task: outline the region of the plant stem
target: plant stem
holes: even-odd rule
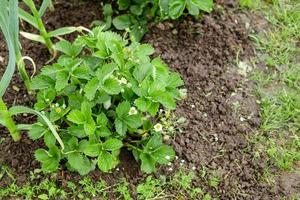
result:
[[[0,99],[0,106],[1,116],[3,119],[5,127],[6,126],[10,133],[12,137],[15,142],[19,141],[21,138],[21,136],[18,129],[9,112],[8,111],[7,107],[1,97]]]
[[[53,12],[54,10],[55,12],[55,10],[52,0],[51,0],[49,6],[49,10]]]
[[[23,80],[28,91],[29,93],[31,89],[30,86],[30,79],[27,73],[25,66],[25,64],[22,58],[21,53],[22,52],[18,51],[16,56],[17,60],[17,64],[18,70],[22,80]]]
[[[123,145],[125,146],[136,150],[140,152],[142,152],[142,150],[133,145],[126,143],[128,144]]]
[[[26,3],[30,9],[34,17],[35,18],[38,25],[38,28],[40,32],[40,34],[43,38],[45,42],[45,44],[49,51],[53,57],[56,57],[57,52],[56,51],[52,42],[48,35],[48,32],[47,32],[42,20],[39,15],[39,13],[34,4],[33,0],[26,0],[25,4]]]

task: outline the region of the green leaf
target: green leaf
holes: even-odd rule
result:
[[[137,51],[138,55],[143,56],[148,56],[152,55],[155,51],[155,49],[149,44],[142,44],[138,46]]]
[[[145,98],[146,97],[141,97],[135,100],[135,104],[139,110],[143,112],[147,112],[149,109],[151,105],[151,101],[150,100]]]
[[[55,44],[55,48],[59,51],[60,51],[67,55],[72,57],[76,57],[81,51],[82,50],[82,46],[77,45],[73,45],[69,42],[65,40],[63,40],[59,41],[59,42]]]
[[[41,75],[34,77],[31,83],[31,89],[35,90],[39,90],[44,89],[53,88],[55,83],[55,81],[49,77],[47,76]]]
[[[194,16],[198,16],[199,14],[199,9],[195,4],[191,3],[191,0],[187,0],[187,8],[189,12],[189,14],[193,15]]]
[[[175,158],[175,153],[173,149],[172,148],[172,147],[166,145],[162,145],[162,146],[155,150],[151,155],[156,159],[158,163],[163,164],[167,164]]]
[[[110,16],[114,13],[113,12],[111,4],[105,4],[103,7],[103,15],[106,16]]]
[[[42,3],[42,4],[39,9],[38,14],[38,15],[41,19],[42,17],[46,11],[47,8],[51,6],[52,2],[52,0],[43,0]]]
[[[177,73],[171,73],[169,77],[168,76],[167,84],[168,82],[168,87],[175,88],[179,87],[183,85],[184,85],[184,83],[179,74]]]
[[[104,83],[102,87],[104,91],[111,95],[115,95],[120,93],[122,88],[118,81],[114,79],[107,79]]]
[[[72,75],[76,76],[77,78],[82,79],[89,80],[90,78],[90,68],[87,66],[79,66],[81,67],[77,67],[73,72]]]
[[[97,130],[97,134],[101,137],[107,137],[111,135],[112,134],[108,128],[104,126],[101,127]]]
[[[87,135],[91,135],[95,134],[96,128],[96,126],[94,121],[91,117],[84,125],[84,129]]]
[[[81,103],[83,102],[84,98],[82,95],[83,94],[78,93],[80,92],[78,90],[77,92],[68,94],[68,106],[72,109],[76,110],[81,107]]]
[[[169,1],[171,0],[159,0],[159,2],[160,14],[163,19],[167,17],[169,14]]]
[[[159,92],[152,93],[151,96],[160,103],[164,106],[169,109],[174,109],[176,108],[176,104],[174,98],[167,92],[157,91]]]
[[[100,152],[100,144],[95,144],[89,143],[89,142],[85,140],[86,141],[81,142],[80,145],[79,149],[81,149],[86,155],[91,157],[95,157],[99,156]]]
[[[76,31],[78,29],[75,27],[62,27],[64,28],[59,28],[55,30],[48,33],[48,36],[49,38],[54,37],[60,36],[72,33]]]
[[[65,71],[61,71],[57,73],[56,76],[56,81],[55,88],[57,91],[61,91],[63,89],[68,85],[69,77],[69,72]]]
[[[155,102],[156,103],[152,102],[150,107],[149,110],[148,110],[151,116],[155,116],[159,109],[160,105],[159,103]]]
[[[44,200],[49,200],[50,199],[47,194],[40,194],[38,197],[39,199]]]
[[[141,15],[143,11],[143,7],[140,5],[133,5],[129,7],[131,8],[130,9],[131,13],[138,16]]]
[[[27,12],[20,8],[19,9],[19,16],[20,18],[28,23],[37,29],[40,27],[38,25],[35,18]]]
[[[127,127],[134,128],[139,128],[142,124],[142,120],[140,119],[142,119],[141,115],[137,114],[135,115],[131,115],[124,118],[123,117],[124,122],[129,126]]]
[[[85,122],[85,117],[83,113],[81,111],[77,110],[73,110],[68,114],[67,118],[68,120],[76,124],[84,124]]]
[[[46,43],[43,37],[39,35],[26,32],[20,31],[20,34],[24,37],[30,40],[44,44]]]
[[[46,75],[52,77],[52,74],[54,78],[55,77],[54,75],[60,71],[62,71],[64,69],[61,65],[57,64],[52,64],[54,65],[44,66],[41,70],[41,74]]]
[[[185,8],[186,0],[173,0],[169,5],[169,14],[172,19],[176,19],[180,17],[182,15]]]
[[[141,166],[141,170],[146,173],[151,173],[156,171],[155,165],[156,161],[156,160],[149,155],[144,153],[142,153],[140,154]]]
[[[105,59],[109,57],[109,54],[107,50],[106,49],[106,45],[105,48],[101,48],[93,54],[93,56],[103,59]]]
[[[125,15],[120,15],[114,18],[112,24],[113,22],[113,25],[117,28],[115,29],[121,30],[125,30],[125,29],[130,27],[131,23],[130,16],[129,14],[123,14]]]
[[[55,146],[56,142],[56,139],[54,135],[49,131],[47,131],[44,135],[44,141],[47,147],[50,148],[54,146]]]
[[[211,12],[213,8],[213,0],[191,0],[191,4],[192,3],[198,7],[200,7],[198,8],[206,12]]]
[[[160,134],[156,134],[152,136],[147,143],[145,148],[144,151],[148,152],[146,153],[151,153],[153,151],[157,149],[163,145],[162,138],[162,136]]]
[[[78,126],[74,125],[72,126],[71,126],[67,129],[69,134],[77,137],[78,138],[83,138],[87,136],[85,132],[84,127],[81,125]]]
[[[119,7],[119,10],[126,10],[128,7],[129,9],[130,3],[132,1],[128,0],[118,0],[117,3]]]
[[[118,160],[117,157],[113,156],[112,154],[105,151],[102,151],[99,157],[98,158],[98,166],[100,170],[104,172],[108,172],[112,169],[118,164]]]
[[[112,151],[119,150],[121,147],[122,149],[123,144],[122,141],[114,138],[110,139],[109,139],[103,143],[103,148],[108,151]]]
[[[97,125],[106,126],[108,122],[108,119],[104,113],[102,112],[101,114],[97,116]]]
[[[37,123],[33,125],[32,126],[29,132],[28,133],[30,139],[35,140],[39,139],[40,138],[48,131],[50,131],[44,127],[41,123]]]
[[[98,39],[97,43],[96,44],[97,49],[98,49],[93,55],[93,56],[98,57],[104,59],[108,58],[109,56],[109,50],[108,50],[104,39]]]
[[[85,117],[86,120],[85,121],[93,120],[92,117],[92,109],[90,103],[86,101],[84,101],[83,103],[82,101],[81,108],[81,113],[83,113]]]
[[[126,135],[127,127],[127,126],[124,122],[117,118],[115,121],[115,126],[116,130],[119,135],[124,136]]]
[[[79,172],[80,175],[86,175],[91,171],[95,168],[94,167],[91,161],[85,156],[80,153],[76,152],[74,153],[68,154],[68,162],[72,168]]]
[[[40,90],[37,95],[37,101],[39,102],[43,102],[48,103],[46,104],[52,103],[56,96],[56,93],[54,89],[51,88],[49,89]]]
[[[37,101],[39,102],[43,102],[48,103],[46,104],[52,103],[56,96],[56,93],[54,89],[51,88],[49,89],[40,90],[37,95]]]
[[[141,64],[136,66],[134,70],[133,74],[137,81],[141,83],[151,72],[152,70],[152,65],[149,63],[143,63]]]
[[[100,82],[97,77],[96,77],[92,79],[86,84],[84,89],[85,95],[89,100],[93,100],[95,97],[95,95],[97,91],[99,88],[99,82]]]
[[[116,109],[116,112],[119,118],[122,118],[128,115],[129,111],[131,106],[129,102],[125,101],[124,101],[118,105]]]
[[[68,152],[73,152],[73,151],[78,149],[78,139],[75,137],[66,137],[65,139],[64,137],[65,151]]]
[[[55,156],[50,154],[50,153],[43,149],[39,149],[35,151],[35,156],[36,160],[37,160],[42,163],[42,170],[47,173],[53,172],[57,170],[59,165],[59,161],[61,161]]]
[[[147,31],[148,33],[148,29],[146,24],[142,24],[137,23],[133,24],[133,26],[131,26],[130,33],[130,39],[133,41],[138,41],[136,42],[140,41],[145,34]]]
[[[117,70],[118,67],[117,66],[115,63],[104,64],[101,68],[98,69],[100,70],[97,70],[96,75],[101,82],[103,83],[109,78],[110,78],[114,71]]]

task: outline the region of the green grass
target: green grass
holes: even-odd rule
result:
[[[61,188],[53,178],[54,175],[49,178],[41,178],[44,176],[39,169],[32,172],[29,178],[29,182],[23,185],[17,185],[14,176],[7,167],[2,167],[0,171],[0,180],[6,176],[13,182],[4,188],[0,188],[0,199],[4,198],[19,199],[17,198],[26,199],[40,199],[44,200],[53,199],[82,199],[86,200],[95,199],[108,199],[109,195],[113,195],[116,199],[133,200],[132,192],[129,188],[129,183],[125,178],[121,179],[114,185],[109,185],[102,179],[95,181],[87,177],[77,182],[68,181],[65,187]],[[162,176],[158,178],[154,178],[153,176],[148,176],[145,180],[140,182],[136,187],[137,199],[140,200],[176,199],[180,200],[187,199],[193,200],[204,199],[209,200],[216,199],[202,189],[193,186],[193,182],[196,177],[194,171],[188,171],[183,168],[181,168],[178,172],[173,175],[168,177]],[[214,172],[208,181],[212,187],[217,187],[220,181]]]
[[[265,62],[268,68],[267,72],[255,71],[251,78],[257,81],[257,87],[256,94],[260,97],[261,115],[262,120],[260,139],[256,141],[259,145],[263,152],[267,154],[270,159],[270,166],[275,166],[280,169],[285,170],[293,170],[295,167],[295,162],[300,160],[300,92],[300,74],[299,55],[300,51],[299,47],[300,31],[300,1],[273,1],[273,4],[268,4],[262,9],[269,23],[269,30],[263,35],[252,35],[251,37],[256,44],[260,54],[258,59]],[[261,149],[257,152],[261,153]]]

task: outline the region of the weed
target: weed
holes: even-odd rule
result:
[[[133,199],[130,192],[129,188],[129,184],[126,179],[122,179],[119,184],[118,183],[114,191],[120,195],[121,198],[122,196],[122,199],[127,200],[131,200]]]
[[[220,184],[221,180],[220,176],[217,171],[213,171],[211,175],[208,180],[209,187],[210,186],[216,188],[218,188],[216,187]]]
[[[256,9],[260,7],[262,3],[261,0],[240,0],[239,3],[240,1],[240,6],[245,8]]]
[[[121,30],[125,30],[130,33],[130,37],[132,41],[140,41],[144,34],[148,31],[147,26],[147,21],[159,21],[169,19],[177,19],[184,14],[184,11],[186,11],[191,15],[197,17],[200,13],[200,11],[211,12],[213,7],[213,0],[164,0],[154,1],[144,0],[140,1],[122,0],[117,0],[118,10],[125,14],[116,16],[112,20],[113,11],[110,4],[104,4],[103,9],[104,21],[97,21],[93,24],[99,25],[103,25],[106,31],[113,24],[116,29]]]
[[[164,183],[159,179],[155,179],[151,176],[148,176],[145,182],[137,186],[138,199],[153,199],[165,196],[165,192],[163,188]]]

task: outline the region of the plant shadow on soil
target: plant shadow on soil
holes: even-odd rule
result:
[[[181,74],[185,82],[188,93],[188,98],[179,104],[176,111],[177,116],[184,116],[188,121],[188,125],[184,129],[183,133],[177,135],[170,142],[174,147],[179,158],[173,164],[173,171],[179,168],[181,160],[185,160],[186,166],[191,169],[196,168],[198,177],[193,184],[204,189],[214,196],[223,199],[276,199],[279,194],[270,186],[259,181],[265,168],[266,163],[253,157],[253,147],[248,139],[260,125],[259,112],[255,97],[251,95],[254,84],[246,79],[237,72],[236,62],[237,54],[241,60],[249,58],[253,55],[252,47],[248,39],[248,31],[242,18],[236,11],[236,3],[221,3],[211,15],[205,15],[202,20],[195,20],[188,17],[175,22],[169,21],[155,25],[151,25],[150,32],[146,34],[143,42],[148,42],[156,48],[156,56],[160,55],[165,62],[174,70]],[[4,139],[0,144],[0,164],[9,166],[16,176],[17,184],[28,182],[29,171],[39,168],[39,163],[34,160],[34,150],[44,144],[40,142],[33,142],[23,134],[23,139],[18,143],[13,143],[4,127],[0,127],[0,137]],[[89,27],[92,21],[101,18],[101,9],[99,1],[88,1],[76,3],[57,3],[54,13],[46,12],[45,23],[49,30],[65,26],[78,25]],[[112,184],[121,177],[126,177],[134,194],[135,185],[147,176],[139,171],[139,167],[130,154],[124,150],[121,156],[120,170],[107,175],[96,170],[89,175],[94,180],[101,178]],[[16,104],[32,106],[34,98],[28,96],[21,80],[16,74],[5,96],[5,100],[10,105]],[[44,65],[49,57],[47,50],[41,45],[21,39],[23,54],[32,57],[38,67]],[[69,180],[76,182],[81,178],[79,175],[69,172],[63,166],[56,176],[57,183],[64,187]],[[203,168],[216,171],[220,176],[220,182],[217,188],[206,183],[206,177],[202,176],[200,172]],[[0,54],[7,63],[7,51],[2,35],[0,41]],[[36,119],[31,116],[19,116],[15,120],[30,123]],[[172,174],[168,168],[161,167],[155,176]],[[5,187],[10,182],[5,178],[0,181],[0,187]],[[28,31],[32,31],[27,24],[21,25]],[[237,101],[239,105],[238,112],[233,106]],[[1,63],[1,75],[5,64]],[[67,39],[73,39],[75,35],[70,35]]]

